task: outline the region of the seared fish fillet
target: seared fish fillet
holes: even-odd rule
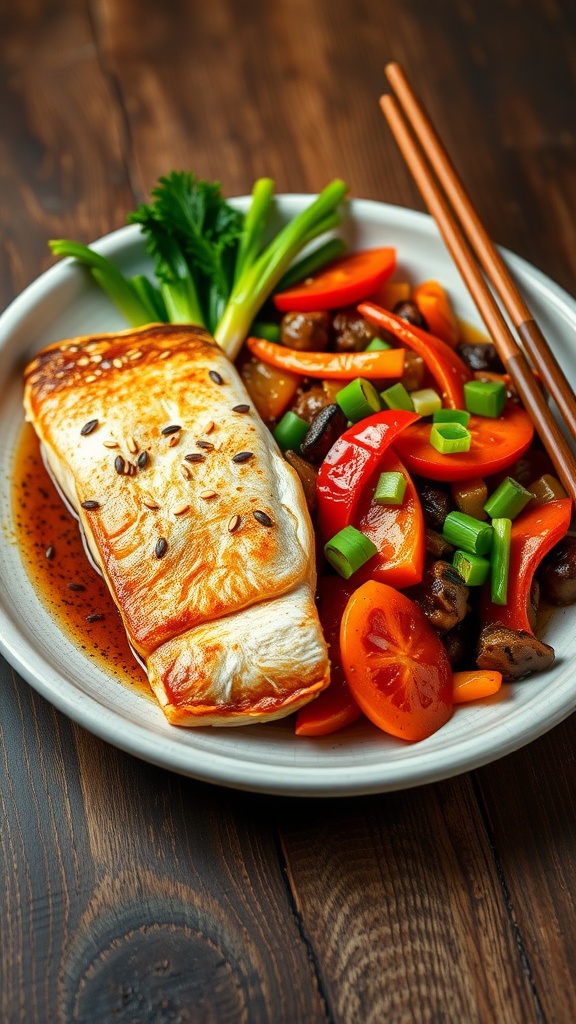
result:
[[[121,333],[80,337],[46,347],[26,368],[24,408],[41,441],[48,468],[80,520],[90,554],[106,580],[124,623],[130,643],[145,664],[152,688],[169,721],[182,725],[237,725],[283,717],[307,702],[329,683],[328,655],[314,603],[315,575],[313,534],[300,483],[254,410],[236,370],[206,332],[199,328],[179,325],[154,325]]]

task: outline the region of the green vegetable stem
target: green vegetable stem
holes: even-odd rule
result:
[[[235,359],[255,317],[271,293],[286,281],[286,274],[292,269],[290,280],[297,280],[293,273],[307,275],[341,252],[344,242],[334,239],[306,253],[305,260],[294,272],[293,263],[300,253],[319,237],[340,224],[338,208],[348,189],[340,179],[331,183],[265,246],[264,241],[269,214],[273,203],[273,181],[261,177],[254,185],[250,207],[245,216],[222,197],[220,184],[199,180],[191,173],[174,171],[158,180],[149,204],[143,204],[127,216],[128,223],[141,225],[148,254],[152,257],[156,284],[140,274],[128,281],[112,261],[86,246],[66,239],[49,242],[54,255],[71,257],[84,264],[132,327],[154,322],[191,323],[206,327],[231,359]]]
[[[294,259],[311,239],[326,230],[326,219],[333,214],[347,192],[347,187],[341,180],[335,180],[325,188],[313,202],[282,229],[252,265],[243,272],[235,284],[221,319],[214,333],[214,337],[232,361],[236,358],[252,322],[261,306],[283,276]]]
[[[131,283],[125,278],[117,267],[109,260],[83,244],[67,240],[52,240],[49,244],[53,253],[58,256],[73,258],[88,267],[94,279],[99,284],[129,323],[135,326],[142,326],[155,319],[147,303],[143,302]]]

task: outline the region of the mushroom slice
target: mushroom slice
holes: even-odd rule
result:
[[[527,631],[510,629],[499,623],[494,623],[484,627],[480,635],[476,662],[478,667],[501,672],[505,681],[521,679],[533,672],[545,670],[553,663],[555,656],[553,648]]]

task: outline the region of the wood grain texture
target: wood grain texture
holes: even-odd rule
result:
[[[323,1002],[282,874],[269,801],[196,784],[138,762],[114,750],[68,722],[4,671],[1,686],[8,706],[2,716],[2,761],[0,853],[2,948],[0,967],[0,1020],[5,1024],[47,1022],[93,1024],[118,1020],[132,1024],[262,1022],[325,1021]],[[18,735],[20,748],[8,747],[6,737]]]
[[[124,124],[106,78],[102,75],[87,4],[80,0],[69,0],[65,3],[24,0],[20,5],[5,8],[0,24],[2,40],[0,115],[4,135],[1,177],[0,229],[3,241],[0,268],[0,301],[2,306],[53,261],[46,244],[50,237],[66,237],[71,233],[86,242],[122,224],[131,199],[124,166]]]
[[[573,718],[530,747],[469,776],[406,793],[350,801],[276,801],[200,785],[140,763],[98,741],[57,714],[1,661],[0,774],[0,1021],[4,1024],[263,1022],[354,1024],[359,1022],[571,1022],[576,999],[573,883],[576,867]],[[246,193],[258,175],[274,176],[279,191],[317,190],[336,175],[349,181],[352,194],[423,208],[377,106],[387,59],[404,63],[447,145],[491,234],[576,292],[576,142],[573,113],[576,94],[576,10],[569,0],[343,0],[173,0],[165,5],[149,0],[24,0],[0,9],[0,303],[4,304],[51,262],[46,239],[63,235],[87,241],[123,224],[126,210],[145,196],[158,176],[175,166],[222,180],[226,194]]]
[[[336,1021],[396,1021],[497,1021],[509,1024],[539,1020],[539,1010],[508,917],[492,855],[470,780],[466,778],[404,794],[385,795],[378,800],[356,800],[353,806],[321,805],[308,814],[292,813],[281,824],[283,845],[298,908],[315,949],[321,950],[319,971]]]
[[[501,874],[513,912],[545,1020],[563,1022],[572,1019],[576,1002],[576,980],[574,976],[574,964],[576,956],[576,904],[573,881],[576,869],[576,743],[575,721],[573,717],[548,735],[499,764],[484,769],[478,776],[480,791],[487,807],[487,819]]]

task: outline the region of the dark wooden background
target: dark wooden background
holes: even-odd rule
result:
[[[305,801],[242,794],[190,781],[146,765],[104,744],[56,713],[2,662],[0,714],[0,1021],[4,1024],[149,1024],[272,1022],[276,1024],[410,1024],[414,1022],[571,1022],[575,1019],[576,873],[574,718],[520,752],[473,773],[425,788],[373,798]],[[378,109],[386,59],[403,62],[439,128],[492,235],[576,293],[576,4],[568,0],[96,0],[2,0],[0,22],[0,300],[2,307],[52,262],[45,244],[50,236],[90,240],[123,224],[125,214],[161,174],[180,166],[223,181],[227,194],[245,193],[258,175],[272,175],[280,191],[315,191],[336,175],[349,181],[353,194],[422,208]]]

